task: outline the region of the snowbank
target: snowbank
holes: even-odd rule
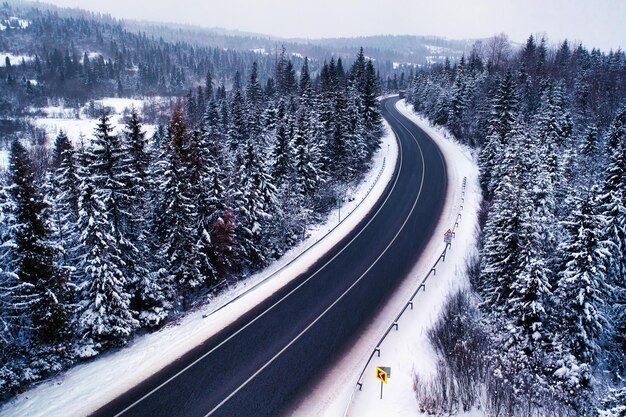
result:
[[[219,331],[302,273],[358,225],[378,200],[392,177],[398,155],[397,143],[388,126],[387,133],[380,149],[374,157],[373,166],[365,180],[355,189],[348,191],[345,204],[341,209],[341,223],[338,210],[331,213],[326,222],[310,230],[308,238],[265,270],[241,282],[203,307],[189,314],[175,324],[170,325],[157,332],[136,338],[130,345],[121,350],[103,355],[92,362],[76,366],[57,378],[42,383],[13,399],[0,410],[0,416],[22,417],[66,417],[87,415],[159,370]]]
[[[438,144],[446,160],[449,188],[442,217],[431,240],[417,264],[409,275],[419,279],[409,279],[398,289],[380,314],[354,343],[353,347],[332,369],[324,378],[315,383],[310,394],[291,409],[287,415],[300,416],[322,416],[335,417],[344,415],[357,417],[372,416],[419,416],[413,388],[413,374],[427,375],[435,371],[435,357],[427,338],[427,331],[437,318],[447,296],[467,283],[464,271],[466,260],[475,254],[476,247],[477,215],[480,202],[480,190],[478,180],[478,170],[469,149],[452,141],[443,129],[434,129],[425,119],[415,115],[402,99],[397,106],[400,111],[428,133]],[[431,276],[426,283],[426,291],[415,296],[414,310],[407,310],[398,322],[398,330],[392,330],[381,346],[380,359],[376,355],[364,373],[362,390],[355,389],[357,380],[369,356],[379,340],[444,249],[443,233],[453,226],[462,204],[462,218],[444,263],[439,265],[435,276]],[[383,399],[380,399],[380,383],[375,378],[376,366],[391,366],[391,377],[389,383],[385,385]],[[465,176],[467,180],[465,201],[461,200],[462,181]]]

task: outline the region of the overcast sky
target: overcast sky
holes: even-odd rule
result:
[[[566,39],[582,41],[587,47],[598,47],[606,50],[626,47],[626,0],[359,0],[109,0],[44,0],[50,3],[109,13],[116,17],[194,24],[207,27],[220,27],[287,37],[327,37],[387,34],[436,35],[455,39],[485,37],[504,31],[515,41],[522,42],[532,33],[546,32],[553,43]]]

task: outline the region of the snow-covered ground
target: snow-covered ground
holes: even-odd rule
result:
[[[6,58],[8,57],[10,61],[11,66],[20,65],[22,62],[22,60],[26,62],[32,61],[34,58],[33,56],[23,55],[18,55],[7,52],[0,52],[0,67],[6,66]]]
[[[97,119],[87,117],[84,108],[77,113],[80,118],[76,118],[76,110],[62,106],[49,106],[41,109],[46,113],[48,117],[36,118],[32,120],[34,125],[46,131],[50,138],[56,137],[60,130],[63,130],[71,141],[76,145],[82,135],[88,141],[93,135],[94,130],[98,123]],[[124,121],[123,120],[124,111],[134,106],[136,109],[141,110],[144,101],[139,99],[117,98],[105,98],[93,101],[98,105],[112,108],[113,112],[110,119],[115,134],[121,133]],[[148,137],[151,137],[157,127],[153,125],[145,124],[143,130],[147,132]]]
[[[74,367],[59,377],[43,382],[4,405],[0,412],[0,416],[23,417],[59,417],[82,416],[88,414],[156,372],[222,329],[307,269],[352,230],[368,213],[382,194],[393,174],[398,154],[398,146],[388,126],[387,133],[380,149],[374,157],[373,166],[365,180],[355,189],[348,191],[345,204],[341,208],[341,223],[338,209],[331,213],[326,222],[311,229],[308,238],[265,270],[243,281],[180,320],[157,332],[139,337],[123,349],[103,355],[91,362]]]
[[[34,118],[30,121],[37,127],[44,130],[48,135],[50,147],[54,143],[54,139],[62,129],[75,146],[78,146],[82,137],[87,142],[91,140],[98,121],[97,119],[88,117],[84,108],[78,110],[60,105],[43,107],[36,109],[43,111],[48,117],[40,117]],[[144,101],[140,99],[118,98],[102,98],[104,99],[94,101],[95,104],[114,109],[110,119],[114,134],[118,134],[122,133],[124,122],[124,115],[126,111],[134,107],[141,112]],[[0,171],[6,170],[8,163],[8,149],[0,149]],[[148,124],[144,124],[143,129],[150,138],[156,130],[156,125]],[[161,100],[158,97],[150,100]]]
[[[480,201],[480,190],[478,182],[478,170],[469,149],[451,140],[444,130],[434,128],[424,119],[414,114],[403,100],[398,103],[399,110],[432,136],[439,146],[446,160],[449,188],[442,217],[433,238],[410,274],[414,279],[407,279],[395,293],[381,313],[354,343],[353,348],[320,380],[316,382],[309,395],[292,408],[288,414],[294,416],[354,417],[381,416],[420,416],[413,390],[413,374],[416,372],[425,377],[434,372],[436,363],[433,351],[427,339],[427,331],[438,317],[442,306],[447,296],[468,283],[464,273],[466,260],[475,255],[477,234],[477,214]],[[355,389],[357,380],[369,356],[378,341],[395,318],[444,249],[443,233],[453,226],[462,204],[462,218],[444,263],[438,265],[436,275],[430,277],[426,283],[426,291],[418,293],[414,300],[414,309],[406,311],[399,321],[398,331],[392,330],[381,346],[381,357],[374,356],[362,379],[362,390]],[[380,399],[380,383],[375,378],[376,366],[391,366],[391,377],[384,389],[383,400]],[[461,200],[463,177],[468,179],[465,200]]]
[[[8,150],[0,150],[0,172],[8,166]]]

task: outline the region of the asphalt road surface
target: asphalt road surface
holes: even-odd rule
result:
[[[222,331],[158,373],[97,411],[93,416],[192,417],[221,416],[278,416],[288,403],[299,396],[305,395],[310,383],[338,359],[368,322],[372,320],[394,290],[405,279],[429,240],[441,214],[447,185],[444,159],[434,142],[421,130],[397,111],[394,106],[398,98],[394,97],[382,101],[383,114],[397,135],[401,147],[395,173],[383,196],[370,213],[350,234],[306,272]]]

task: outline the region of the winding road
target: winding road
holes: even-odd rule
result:
[[[397,96],[382,101],[383,115],[392,127],[399,142],[399,157],[394,175],[383,195],[367,217],[344,239],[307,271],[229,326],[150,378],[94,413],[93,416],[155,417],[262,416],[278,416],[287,404],[306,390],[311,380],[330,367],[343,353],[355,337],[376,314],[414,265],[430,239],[441,214],[447,187],[445,163],[440,151],[430,137],[395,109]]]

